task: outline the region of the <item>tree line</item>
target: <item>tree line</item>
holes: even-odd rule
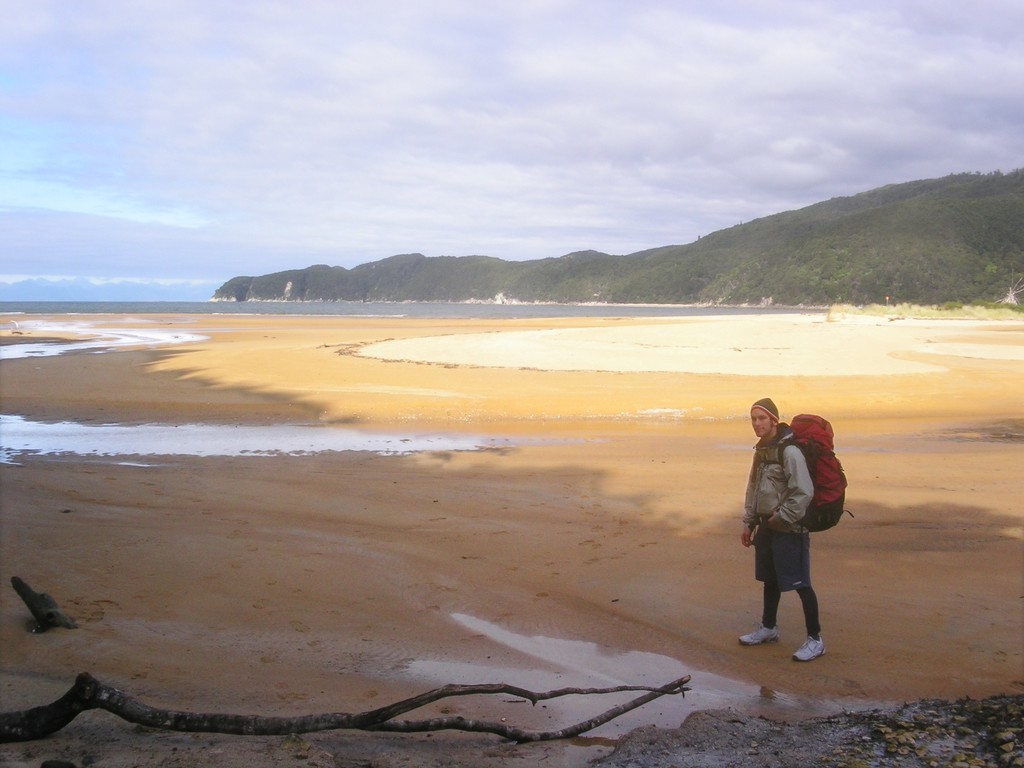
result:
[[[817,305],[882,303],[887,300],[926,304],[990,302],[1001,300],[1024,272],[1024,168],[1008,173],[969,173],[886,186],[849,197],[841,197],[724,229],[685,245],[671,245],[621,256],[585,250],[554,258],[517,262],[485,256],[429,257],[417,253],[399,255],[349,268],[322,264],[263,275],[232,277],[213,294],[216,301],[420,301],[451,302],[507,300],[526,302],[680,303]]]

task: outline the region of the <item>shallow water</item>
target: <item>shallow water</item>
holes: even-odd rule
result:
[[[151,347],[194,343],[204,340],[205,336],[174,330],[151,328],[117,328],[85,321],[72,321],[57,323],[46,321],[8,321],[7,325],[18,330],[30,331],[36,334],[53,334],[57,336],[84,336],[75,340],[27,342],[0,345],[0,360],[55,356],[75,352],[103,352],[128,347]]]
[[[258,457],[311,455],[324,452],[363,451],[384,455],[402,455],[431,451],[471,451],[508,448],[537,440],[442,433],[415,433],[381,432],[318,424],[232,425],[198,424],[86,424],[71,422],[46,423],[28,420],[18,415],[0,415],[0,463],[10,464],[29,456],[65,456],[88,457],[124,464],[147,465],[137,457],[154,457],[149,463],[155,463],[160,456],[235,456]]]
[[[726,708],[778,719],[832,714],[846,710],[871,708],[878,702],[825,699],[806,699],[773,691],[757,685],[694,669],[682,660],[648,652],[616,650],[598,642],[519,634],[499,625],[465,614],[452,614],[451,619],[473,635],[482,635],[499,645],[521,653],[529,663],[515,668],[476,663],[429,660],[412,660],[406,670],[407,675],[435,684],[469,684],[500,680],[539,692],[567,687],[604,688],[631,685],[659,687],[687,675],[692,676],[685,696],[666,695],[585,734],[591,738],[615,738],[643,724],[675,729],[694,711]],[[571,696],[543,702],[555,722],[541,727],[544,731],[565,728],[642,695],[642,691],[591,696]]]

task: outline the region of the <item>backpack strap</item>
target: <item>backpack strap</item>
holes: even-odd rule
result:
[[[774,445],[755,447],[755,457],[758,464],[782,464],[782,451],[784,447],[777,444]]]
[[[783,456],[785,448],[791,445],[800,446],[792,440],[792,435],[788,435],[778,442],[763,446],[754,447],[756,463],[769,464],[783,464]]]

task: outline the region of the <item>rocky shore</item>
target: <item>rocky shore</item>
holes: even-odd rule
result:
[[[923,700],[896,708],[811,719],[796,723],[782,723],[720,710],[693,713],[680,728],[673,730],[639,728],[622,739],[611,756],[595,763],[603,768],[761,768],[796,766],[834,766],[841,768],[966,768],[996,766],[1024,766],[1024,695],[950,701]]]
[[[450,768],[461,765],[488,768],[535,765],[611,768],[784,768],[810,766],[844,768],[1014,768],[1024,765],[1024,694],[952,701],[924,700],[897,707],[823,717],[787,723],[727,710],[696,711],[676,730],[643,726],[621,737],[609,754],[606,745],[597,747],[604,757],[585,754],[595,751],[580,748],[588,739],[518,745],[489,738],[441,733],[409,736],[332,732],[302,736],[245,737],[168,733],[133,727],[108,719],[76,722],[53,737],[28,744],[0,746],[0,762],[10,768],[83,768],[87,766],[169,768],[200,765],[233,768],[293,766],[307,768]]]

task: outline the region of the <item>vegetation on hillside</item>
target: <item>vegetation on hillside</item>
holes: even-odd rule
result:
[[[536,261],[510,262],[484,256],[428,258],[420,254],[405,254],[347,269],[320,265],[261,276],[232,278],[214,293],[217,300],[380,301],[490,301],[496,297],[525,302],[691,303],[816,305],[909,302],[923,304],[1001,300],[1024,272],[1024,169],[1009,173],[969,174],[891,185],[850,197],[842,197],[725,229],[686,245],[667,246],[623,256],[586,251]]]

